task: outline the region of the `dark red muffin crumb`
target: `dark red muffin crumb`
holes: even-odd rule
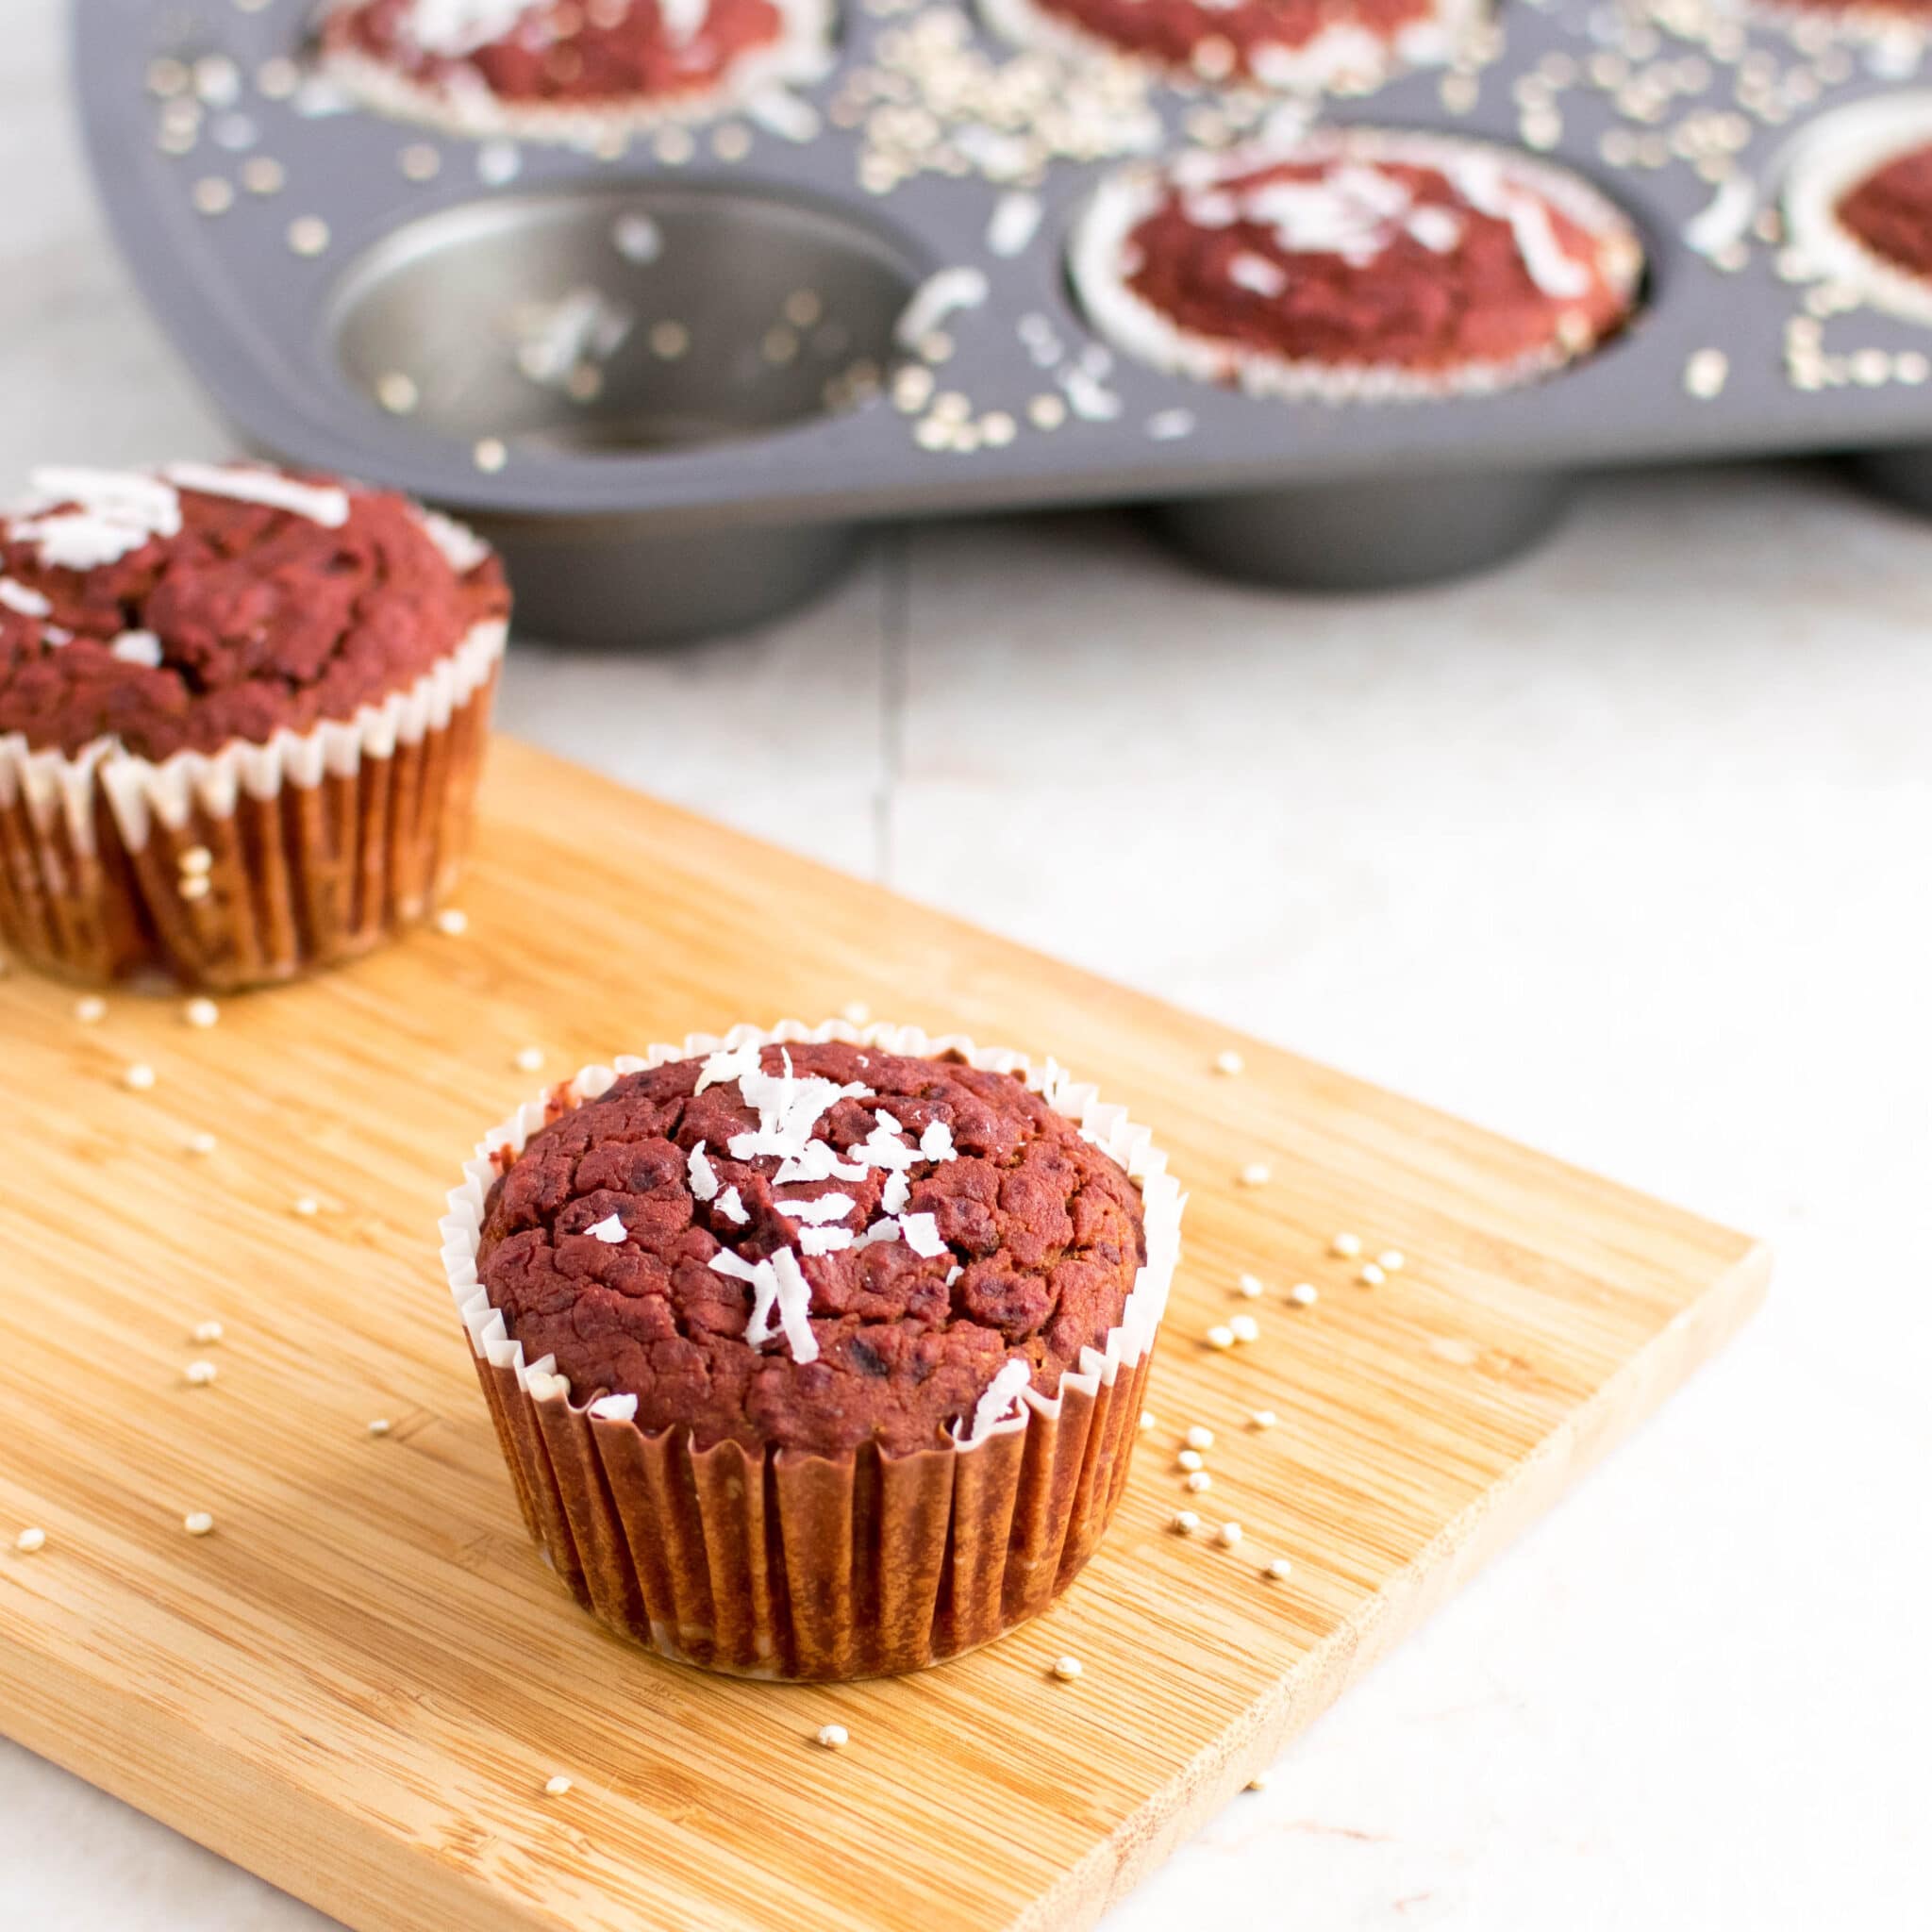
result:
[[[325,53],[359,56],[436,91],[479,86],[500,101],[529,105],[592,106],[679,96],[715,88],[741,56],[776,43],[786,33],[786,16],[773,0],[708,0],[687,24],[687,8],[660,6],[658,0],[531,0],[519,11],[512,6],[473,10],[478,28],[459,10],[433,0],[348,0],[324,22]],[[492,39],[474,40],[500,17],[506,23]]]
[[[1851,190],[1837,205],[1837,218],[1846,230],[1873,254],[1913,276],[1932,277],[1932,142],[1891,159]]]
[[[37,502],[0,520],[0,734],[23,733],[30,748],[76,753],[104,739],[157,762],[181,751],[211,753],[235,741],[264,745],[281,729],[302,732],[407,690],[481,624],[505,617],[509,600],[499,563],[480,546],[439,541],[422,513],[404,497],[250,467],[175,466],[154,476],[52,470],[36,476]],[[225,492],[282,495],[302,508]]]
[[[1441,166],[1343,158],[1283,161],[1199,189],[1174,188],[1129,237],[1126,287],[1185,331],[1297,362],[1388,365],[1421,373],[1447,373],[1474,364],[1509,364],[1555,346],[1570,353],[1614,332],[1629,312],[1630,293],[1604,272],[1600,239],[1555,203],[1487,170],[1484,192],[1474,193]]]
[[[758,1105],[747,1099],[732,1062],[691,1058],[620,1078],[604,1096],[560,1114],[508,1162],[490,1191],[478,1256],[478,1277],[530,1362],[552,1355],[579,1403],[606,1394],[636,1396],[641,1428],[689,1427],[700,1448],[724,1440],[833,1457],[870,1443],[893,1454],[943,1446],[1009,1358],[1026,1362],[1034,1390],[1051,1396],[1064,1373],[1117,1325],[1145,1253],[1140,1191],[1120,1166],[1016,1077],[968,1066],[830,1041],[738,1056]],[[774,1276],[797,1265],[809,1296],[793,1329],[773,1313],[771,1339],[746,1338],[758,1308],[749,1274],[763,1262]],[[823,1201],[822,1219],[787,1217],[779,1204]],[[811,1147],[791,1161],[754,1146],[764,1127],[764,1146]],[[824,1177],[780,1181],[803,1164]]]

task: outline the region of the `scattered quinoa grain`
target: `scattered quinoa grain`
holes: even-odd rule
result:
[[[448,908],[437,912],[435,919],[435,924],[438,931],[445,937],[459,937],[468,931],[468,915],[459,908]]]
[[[1275,1427],[1279,1422],[1275,1411],[1263,1409],[1253,1413],[1250,1418],[1251,1425],[1258,1430],[1267,1430]]]
[[[371,1420],[367,1425],[367,1431],[373,1437],[385,1437],[391,1433],[392,1426],[391,1420],[386,1417],[378,1417]]]
[[[1243,1539],[1244,1533],[1241,1523],[1230,1521],[1223,1524],[1218,1533],[1219,1541],[1224,1547],[1232,1548],[1240,1545]]]
[[[1385,1272],[1377,1263],[1370,1262],[1362,1266],[1356,1277],[1359,1285],[1371,1288],[1382,1285],[1387,1279]]]
[[[1330,1248],[1331,1254],[1343,1258],[1353,1258],[1361,1253],[1361,1243],[1359,1238],[1351,1233],[1338,1233],[1332,1238]]]
[[[152,1090],[157,1082],[157,1075],[153,1066],[138,1062],[125,1067],[123,1075],[123,1084],[131,1091],[143,1091]]]
[[[214,1527],[214,1519],[210,1512],[203,1510],[189,1512],[183,1519],[183,1528],[190,1536],[202,1537],[210,1533]]]
[[[185,1379],[190,1385],[199,1387],[210,1385],[217,1379],[218,1368],[213,1362],[203,1359],[198,1359],[189,1363],[185,1371]]]
[[[1223,1075],[1237,1076],[1244,1071],[1244,1060],[1240,1053],[1232,1049],[1225,1049],[1217,1055],[1214,1063],[1215,1071]]]
[[[1196,1511],[1182,1509],[1174,1513],[1171,1519],[1170,1525],[1174,1532],[1182,1536],[1191,1536],[1196,1533],[1200,1525],[1200,1519]]]
[[[1243,1273],[1239,1276],[1237,1286],[1238,1292],[1245,1299],[1256,1299],[1261,1297],[1265,1291],[1264,1284],[1257,1276],[1249,1273]]]
[[[313,1218],[320,1213],[320,1203],[312,1196],[300,1196],[291,1203],[291,1211],[301,1218]]]
[[[1213,1432],[1205,1426],[1196,1424],[1190,1427],[1186,1433],[1185,1440],[1188,1447],[1192,1450],[1203,1451],[1212,1448],[1214,1441]]]
[[[1238,1342],[1250,1343],[1258,1340],[1260,1331],[1257,1319],[1250,1314],[1239,1313],[1230,1317],[1227,1325]]]
[[[1236,1338],[1232,1328],[1224,1324],[1216,1324],[1207,1331],[1205,1339],[1209,1347],[1219,1350],[1225,1350],[1234,1347]]]
[[[1289,1290],[1287,1298],[1291,1305],[1300,1307],[1312,1307],[1319,1299],[1319,1291],[1313,1284],[1303,1282],[1296,1284]]]
[[[192,1340],[199,1345],[211,1345],[222,1341],[225,1330],[219,1320],[206,1320],[196,1324],[192,1333]]]
[[[185,1020],[190,1025],[203,1029],[211,1028],[218,1023],[220,1015],[218,1005],[211,999],[201,996],[188,1002],[183,1010]]]
[[[1238,1178],[1241,1185],[1251,1188],[1266,1186],[1272,1180],[1272,1170],[1265,1162],[1255,1161],[1247,1164],[1240,1172]]]
[[[106,1000],[98,995],[87,995],[77,1002],[75,1010],[75,1019],[85,1025],[98,1024],[106,1015],[108,1009]]]
[[[1158,1418],[1151,1410],[1142,1409],[1139,1421],[1139,1427],[1143,1431],[1149,1431],[1158,1426]]]
[[[1205,1493],[1212,1488],[1212,1476],[1205,1471],[1191,1472],[1185,1478],[1184,1486],[1191,1493]]]
[[[216,1135],[206,1130],[200,1130],[190,1136],[186,1145],[191,1155],[207,1156],[215,1152],[219,1144]]]
[[[544,1055],[541,1048],[534,1046],[525,1046],[515,1055],[515,1065],[521,1071],[530,1073],[541,1071],[544,1061]]]
[[[19,1553],[31,1555],[40,1551],[44,1547],[47,1539],[45,1530],[38,1526],[28,1526],[21,1530],[16,1537],[14,1546]]]
[[[1069,1655],[1058,1657],[1052,1664],[1053,1674],[1058,1680],[1071,1682],[1082,1677],[1084,1668],[1080,1659]]]
[[[1389,1274],[1399,1272],[1405,1265],[1405,1257],[1401,1250],[1391,1248],[1381,1252],[1376,1258],[1377,1264]]]
[[[1191,1473],[1204,1468],[1204,1458],[1199,1452],[1191,1448],[1184,1448],[1179,1452],[1176,1459],[1178,1468]]]
[[[542,1789],[547,1796],[561,1796],[567,1794],[573,1788],[573,1780],[565,1774],[558,1774],[548,1777]]]
[[[820,1727],[816,1735],[816,1742],[824,1749],[835,1750],[843,1749],[849,1742],[849,1732],[843,1725],[829,1724]]]
[[[1293,1567],[1289,1559],[1282,1557],[1276,1557],[1268,1562],[1264,1567],[1263,1574],[1269,1579],[1278,1581],[1285,1580],[1291,1576]]]

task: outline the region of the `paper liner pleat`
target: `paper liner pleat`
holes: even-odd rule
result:
[[[443,1223],[444,1260],[526,1525],[578,1602],[608,1624],[667,1657],[734,1674],[831,1681],[914,1671],[990,1641],[1050,1607],[1096,1550],[1118,1506],[1127,1474],[1152,1349],[1177,1251],[1181,1198],[1146,1133],[1052,1066],[906,1029],[831,1023],[821,1028],[738,1029],[581,1073],[561,1100],[533,1103],[486,1140]],[[1141,1181],[1149,1253],[1117,1327],[1065,1375],[1057,1399],[1029,1392],[1017,1414],[973,1441],[895,1456],[870,1445],[835,1457],[749,1447],[733,1439],[696,1448],[687,1428],[647,1432],[594,1396],[579,1404],[548,1358],[529,1365],[478,1283],[475,1265],[491,1165],[487,1149],[521,1145],[559,1109],[604,1091],[620,1073],[751,1041],[840,1038],[918,1054],[960,1050],[975,1064],[1013,1071],[1076,1120]]]
[[[0,739],[0,947],[62,977],[98,984],[151,975],[189,988],[222,991],[288,979],[355,958],[426,914],[453,889],[464,855],[504,641],[503,625],[481,625],[411,688],[347,723],[326,723],[305,734],[282,732],[266,747],[234,743],[212,755],[183,753],[158,765],[102,742],[75,756],[28,752],[19,738]]]

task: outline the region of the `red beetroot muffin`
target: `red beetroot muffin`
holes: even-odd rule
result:
[[[1484,12],[1479,0],[980,0],[982,13],[996,31],[1017,43],[1124,54],[1175,75],[1214,84],[1249,84],[1282,92],[1366,92],[1398,69],[1447,62]]]
[[[643,1643],[714,1668],[784,1676],[851,1676],[913,1669],[982,1641],[1045,1607],[1092,1553],[1124,1481],[1147,1361],[1177,1246],[1179,1198],[1144,1135],[1050,1068],[898,1029],[835,1024],[700,1040],[585,1074],[490,1137],[444,1222],[444,1257],[530,1525],[585,1605]]]
[[[1079,220],[1069,255],[1074,282],[1091,321],[1119,349],[1168,371],[1267,394],[1382,401],[1492,391],[1531,380],[1586,353],[1624,325],[1636,304],[1642,261],[1635,231],[1620,212],[1578,178],[1495,145],[1446,137],[1352,127],[1316,131],[1289,144],[1184,156],[1164,169],[1135,167],[1105,182]]]
[[[394,926],[423,915],[452,882],[463,844],[509,601],[496,558],[470,534],[396,496],[253,466],[176,464],[151,475],[57,469],[35,474],[33,501],[0,519],[0,942],[40,965],[96,983],[151,974],[210,990],[284,978],[366,949]]]
[[[337,0],[321,26],[323,68],[376,109],[469,133],[570,139],[720,111],[775,85],[816,78],[829,56],[831,0]]]
[[[1920,323],[1932,323],[1932,115],[1920,93],[1868,98],[1813,122],[1794,148],[1784,185],[1783,205],[1790,247],[1812,274],[1840,283],[1874,308]]]

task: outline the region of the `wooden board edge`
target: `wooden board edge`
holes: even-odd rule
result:
[[[1273,1761],[1288,1742],[1552,1506],[1603,1457],[1632,1434],[1738,1333],[1763,1304],[1774,1259],[1768,1244],[1740,1234],[1738,1258],[1511,1471],[1452,1521],[1351,1620],[1322,1642],[1260,1703],[1243,1715],[1053,1887],[1010,1920],[1003,1932],[1087,1932]]]

